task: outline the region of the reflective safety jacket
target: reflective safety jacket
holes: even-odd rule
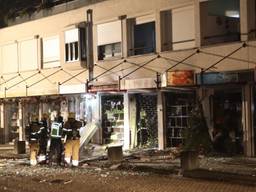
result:
[[[52,121],[51,128],[51,132],[50,134],[51,138],[61,138],[62,134],[62,123],[59,123],[55,121],[53,123]]]

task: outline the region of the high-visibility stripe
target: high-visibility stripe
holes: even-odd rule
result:
[[[55,138],[61,138],[61,136],[57,136],[53,135],[50,137]]]
[[[63,131],[66,131],[71,132],[72,130],[73,129],[69,129],[63,128]]]

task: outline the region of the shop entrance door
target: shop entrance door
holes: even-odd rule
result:
[[[233,89],[231,90],[215,90],[213,98],[213,122],[214,127],[213,132],[213,145],[215,152],[224,154],[229,155],[236,155],[244,153],[243,140],[242,112],[242,89]]]
[[[124,100],[123,95],[102,95],[101,98],[101,102],[102,128],[103,144],[121,144],[122,146],[124,139],[124,107],[123,102]]]
[[[167,147],[180,147],[182,144],[184,139],[183,136],[183,131],[189,127],[189,120],[191,117],[191,112],[195,103],[195,93],[192,91],[188,91],[186,92],[174,92],[166,93],[165,97],[166,101],[166,123],[167,143]]]
[[[19,119],[18,114],[18,103],[16,102],[9,102],[11,103],[7,103],[5,107],[5,119],[4,136],[4,142],[2,143],[12,143],[17,139],[19,138],[19,134],[18,119]]]

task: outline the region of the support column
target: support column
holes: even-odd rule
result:
[[[10,105],[9,105],[5,103],[4,105],[3,103],[3,109],[2,107],[3,113],[3,119],[4,135],[4,142],[7,143],[9,142],[9,128],[10,130],[8,120],[10,117],[8,113],[8,110],[10,110]]]
[[[90,9],[88,9],[86,14],[87,16],[87,31],[86,35],[87,45],[86,43],[87,51],[87,66],[89,74],[88,73],[89,77],[88,81],[93,79],[93,70],[94,64],[93,45],[93,11]]]
[[[126,150],[130,148],[130,128],[129,124],[130,126],[129,115],[129,97],[128,93],[124,93],[124,140],[123,149]]]
[[[197,48],[201,47],[201,24],[200,9],[200,0],[194,0],[194,4],[195,6],[194,10],[196,11],[194,11],[195,17],[195,43],[196,47],[199,47]]]
[[[197,91],[197,95],[199,99],[201,102],[203,110],[204,117],[206,121],[208,127],[208,131],[211,138],[213,141],[213,131],[214,127],[213,118],[213,108],[211,107],[212,105],[210,98],[214,93],[214,89],[210,88],[199,88]]]
[[[121,23],[122,29],[122,57],[126,58],[128,55],[128,41],[127,37],[128,39],[127,30],[127,19],[125,14],[124,16],[120,16]]]
[[[25,134],[23,126],[23,106],[20,100],[18,103],[18,115],[17,124],[19,128],[19,141],[24,141],[25,139]]]
[[[243,91],[242,116],[243,131],[244,151],[245,156],[250,157],[254,156],[255,154],[254,137],[253,120],[252,109],[253,111],[253,99],[252,101],[253,95],[253,89],[251,85],[248,84],[244,86]]]
[[[2,144],[5,143],[5,128],[4,124],[5,120],[4,115],[5,117],[4,108],[4,103],[1,103],[0,106],[0,127],[1,131],[0,131],[2,135],[1,134],[1,139],[2,141],[1,142]]]
[[[155,41],[156,45],[156,52],[159,53],[161,52],[161,19],[160,12],[158,9],[155,14],[156,18],[155,26],[156,32],[156,41],[155,39],[156,43]]]
[[[130,143],[131,148],[135,148],[137,145],[137,117],[136,96],[134,95],[129,95],[129,116],[130,114],[129,119],[130,123],[131,137],[130,142],[131,140],[131,145]]]
[[[164,94],[160,91],[158,91],[157,96],[157,107],[158,125],[158,146],[159,150],[163,150],[166,146],[166,133],[165,116],[165,103]]]
[[[248,30],[249,34],[248,35],[248,39],[254,39],[256,36],[256,30],[255,32],[256,26],[256,12],[255,10],[256,4],[255,0],[248,0],[248,15],[247,13],[248,19]]]
[[[38,116],[39,120],[41,120],[43,115],[43,105],[42,101],[40,101],[39,106],[39,111]]]
[[[241,41],[247,41],[248,39],[248,32],[249,34],[248,28],[249,30],[248,25],[248,1],[250,0],[240,0],[240,29],[241,37]]]

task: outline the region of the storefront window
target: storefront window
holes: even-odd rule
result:
[[[194,105],[195,101],[195,96],[194,92],[174,92],[172,93],[167,93],[166,96],[166,120],[167,126],[167,146],[170,147],[179,147],[182,145],[183,141],[183,131],[189,127],[189,122],[191,115],[192,109]]]
[[[227,1],[219,0],[211,0],[207,1],[203,1],[200,3],[201,25],[202,45],[206,45],[225,42],[236,41],[240,41],[240,4],[239,0],[225,0]]]
[[[215,152],[231,155],[239,154],[243,154],[243,139],[242,116],[242,95],[241,91],[237,90],[230,90],[227,92],[223,91],[216,91],[213,97],[213,120],[214,124],[213,135],[213,145]]]
[[[124,135],[124,115],[123,96],[121,95],[105,95],[101,97],[102,109],[102,127],[103,143],[106,144],[113,143],[117,144],[121,144],[123,143]]]
[[[157,119],[157,96],[152,94],[152,95],[146,94],[148,95],[138,94],[136,96],[136,104],[137,112],[136,116],[137,124],[137,146],[140,147],[157,147],[158,140],[157,137],[158,133],[157,124],[158,126]]]

